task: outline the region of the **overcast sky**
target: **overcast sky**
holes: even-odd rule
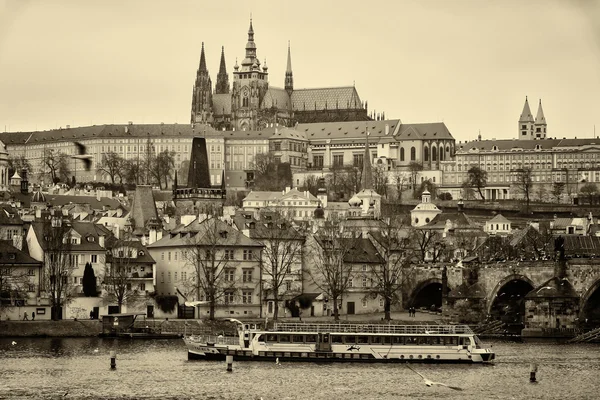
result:
[[[541,97],[550,137],[593,137],[595,124],[600,137],[600,0],[505,0],[499,1],[463,0],[334,1],[314,0],[282,1],[118,1],[0,0],[0,129],[11,131],[42,130],[60,127],[118,123],[189,123],[192,89],[199,60],[201,45],[204,41],[208,67],[214,86],[219,65],[221,46],[225,46],[228,73],[244,56],[250,17],[252,13],[258,57],[268,63],[270,85],[283,88],[288,39],[291,43],[294,88],[306,88],[355,85],[362,100],[368,100],[369,110],[385,111],[386,118],[399,118],[405,123],[444,121],[457,140],[475,139],[480,129],[484,138],[516,138],[518,119],[527,95],[534,115]]]

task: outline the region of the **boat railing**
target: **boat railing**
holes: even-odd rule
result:
[[[321,332],[325,333],[336,332],[365,333],[411,334],[473,334],[471,328],[465,325],[405,325],[371,324],[327,324],[305,323],[274,323],[274,331],[289,332]]]
[[[239,339],[240,338],[236,337],[217,335],[192,335],[187,337],[187,341],[198,343],[207,343],[229,345],[239,345]]]

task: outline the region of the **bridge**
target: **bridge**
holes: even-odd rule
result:
[[[523,323],[526,327],[571,329],[584,322],[600,326],[600,259],[588,258],[572,258],[564,261],[545,260],[541,261],[512,261],[484,263],[474,259],[460,266],[439,264],[432,264],[415,267],[404,285],[403,302],[405,307],[441,307],[443,316],[449,321],[464,323],[478,323],[489,318],[506,322]],[[444,293],[444,285],[448,285]]]

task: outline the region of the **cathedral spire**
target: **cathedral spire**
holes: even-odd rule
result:
[[[199,69],[200,73],[201,72],[207,71],[205,57],[204,46],[204,42],[202,42],[201,55]]]
[[[246,45],[246,54],[245,58],[242,63],[242,66],[246,67],[246,70],[250,70],[256,60],[256,45],[254,41],[254,32],[252,22],[252,16],[250,19],[250,24],[248,32],[248,41]]]
[[[288,93],[290,96],[293,91],[293,77],[291,61],[291,52],[290,43],[288,40],[288,45],[287,66],[285,76],[285,86],[284,84],[285,89]]]
[[[364,157],[363,162],[363,167],[361,183],[362,190],[371,189],[373,188],[372,168],[371,168],[369,143],[368,138],[369,134],[367,125],[366,132],[366,140]]]
[[[224,51],[224,47],[222,47],[222,52],[221,56],[220,67],[217,77],[217,82],[215,88],[215,94],[225,94],[229,93],[229,83],[225,60]]]

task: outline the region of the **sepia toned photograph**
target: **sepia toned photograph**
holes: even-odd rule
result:
[[[545,399],[595,399],[600,395],[600,0],[372,0],[235,1],[181,0],[0,0],[0,399],[230,400]]]

